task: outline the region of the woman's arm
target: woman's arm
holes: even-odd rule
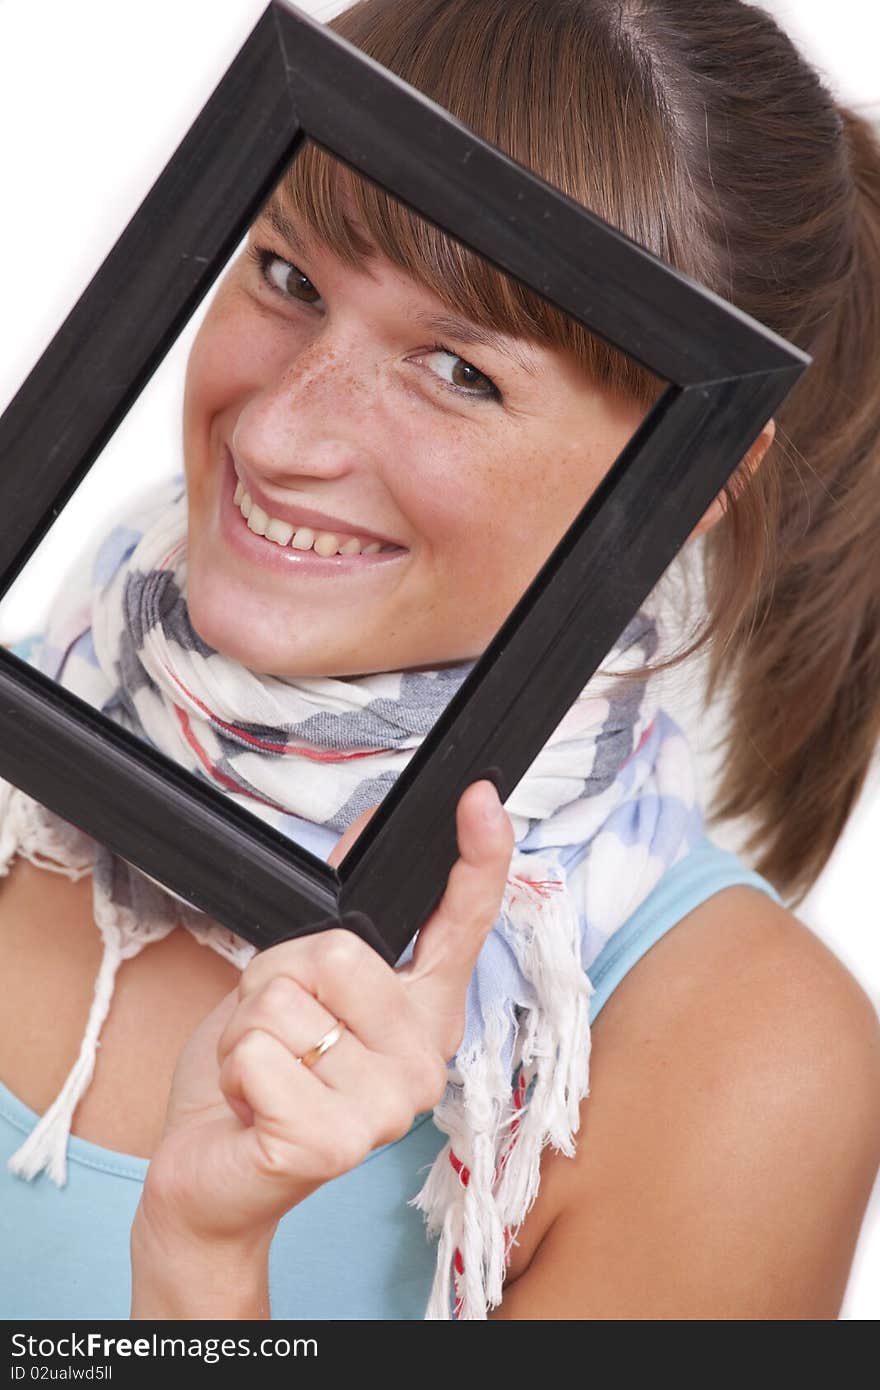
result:
[[[593,1025],[591,1095],[584,1100],[575,1158],[545,1149],[540,1193],[519,1234],[503,1301],[489,1316],[519,1319],[835,1319],[839,1312],[861,1223],[880,1159],[880,1025],[872,1002],[837,958],[798,918],[752,888],[738,886],[716,893],[656,943],[620,984]]]
[[[274,1229],[242,1241],[198,1243],[185,1232],[159,1231],[151,1227],[141,1208],[137,1211],[131,1234],[132,1294],[130,1319],[266,1320],[271,1317],[269,1293],[269,1249]]]

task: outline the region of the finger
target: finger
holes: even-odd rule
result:
[[[492,783],[484,780],[470,785],[459,800],[456,817],[459,858],[451,869],[441,901],[419,933],[411,961],[397,973],[404,974],[411,989],[417,989],[421,1003],[462,1000],[475,963],[488,934],[499,915],[515,842],[513,827]]]
[[[230,1106],[242,1119],[245,1106],[251,1114],[253,1125],[260,1130],[264,1151],[268,1140],[294,1164],[297,1150],[303,1146],[319,1151],[322,1165],[343,1171],[380,1144],[400,1139],[410,1128],[417,1106],[405,1080],[387,1059],[378,1059],[359,1046],[353,1050],[346,1086],[320,1086],[324,1093],[337,1097],[337,1113],[333,1116],[313,1087],[294,1088],[297,1073],[304,1072],[316,1080],[317,1066],[311,1070],[296,1062],[284,1044],[272,1034],[256,1027],[243,1034],[226,1058],[220,1073],[222,1090]],[[341,1041],[320,1059],[319,1065],[328,1062]],[[319,1126],[331,1119],[334,1129],[328,1134]]]
[[[240,1117],[244,1107],[254,1118],[248,1129],[248,1141],[254,1165],[272,1177],[296,1176],[307,1181],[323,1181],[355,1163],[367,1137],[347,1113],[343,1098],[295,1059],[279,1040],[259,1030],[250,1030],[226,1057],[217,1081],[231,1109]]]
[[[305,1055],[334,1027],[338,1019],[305,990],[297,980],[288,975],[278,974],[260,989],[247,995],[229,1018],[217,1044],[217,1060],[220,1067],[246,1034],[255,1030],[274,1036],[297,1060]],[[339,1039],[311,1065],[320,1080],[338,1090],[350,1089],[362,1078],[369,1057],[358,1038],[346,1027]]]
[[[239,989],[242,1000],[259,991],[277,976],[288,976],[319,1002],[333,1019],[341,1019],[366,1048],[377,1053],[402,1057],[413,1055],[420,1068],[428,1042],[424,1035],[423,1022],[394,969],[358,935],[345,928],[329,928],[323,931],[279,943],[253,957],[242,974]]]

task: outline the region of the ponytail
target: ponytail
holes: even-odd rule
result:
[[[865,784],[880,738],[880,143],[876,129],[849,108],[838,108],[849,192],[846,222],[850,230],[833,299],[809,348],[814,359],[777,418],[777,436],[786,459],[785,482],[777,498],[779,522],[753,608],[729,644],[709,652],[706,705],[724,679],[731,678],[730,713],[722,775],[706,820],[750,815],[756,823],[743,849],[754,857],[755,867],[797,905],[828,861]]]

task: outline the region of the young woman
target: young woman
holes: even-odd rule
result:
[[[56,824],[10,797],[0,847],[6,1000],[0,1023],[0,1115],[8,1126],[2,1285],[8,1316],[127,1316],[137,1317],[835,1318],[880,1154],[880,1028],[860,985],[793,913],[837,843],[880,737],[880,593],[870,561],[880,543],[880,400],[873,366],[880,343],[880,148],[866,124],[840,108],[767,13],[739,1],[361,0],[330,26],[526,166],[804,349],[815,362],[692,533],[704,545],[706,621],[668,664],[709,653],[708,699],[730,686],[729,754],[714,814],[753,816],[757,873],[702,838],[681,734],[652,700],[660,634],[646,605],[502,812],[489,782],[467,788],[456,813],[460,855],[441,902],[396,970],[339,926],[244,959],[233,937],[117,863]],[[440,710],[635,429],[663,385],[311,145],[291,166],[217,290],[188,359],[183,427],[184,480],[100,547],[89,624],[65,651],[42,644],[42,666],[337,864]]]

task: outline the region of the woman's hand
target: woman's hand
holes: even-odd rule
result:
[[[178,1261],[187,1283],[216,1279],[221,1300],[226,1264],[242,1273],[242,1259],[264,1265],[278,1219],[322,1184],[357,1166],[373,1149],[404,1136],[418,1113],[433,1108],[445,1090],[448,1062],[456,1053],[464,1032],[466,992],[478,954],[499,912],[514,843],[513,827],[490,781],[479,781],[465,790],[455,813],[459,854],[439,905],[418,934],[411,962],[395,970],[353,932],[337,927],[278,944],[255,956],[242,973],[240,984],[205,1018],[180,1055],[171,1087],[164,1134],[150,1165],[132,1235],[135,1298],[132,1316],[174,1316],[168,1301],[149,1297],[150,1266]],[[298,1060],[340,1019],[347,1025],[339,1040],[309,1068]],[[363,814],[338,842],[328,862],[338,864],[376,808]],[[195,1295],[183,1316],[211,1316]],[[235,1311],[214,1315],[247,1316]]]

